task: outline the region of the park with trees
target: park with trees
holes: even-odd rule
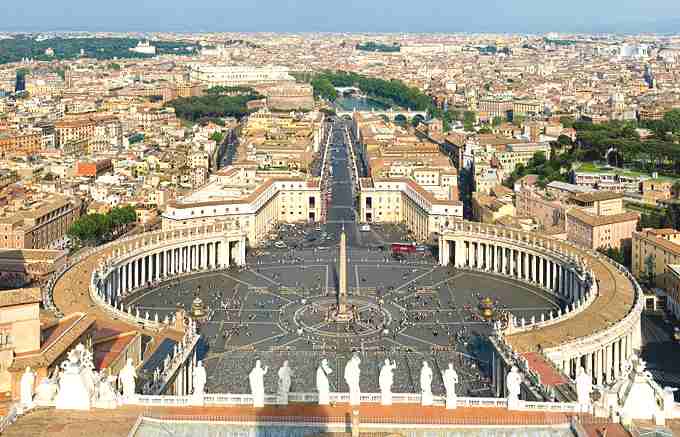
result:
[[[100,60],[140,58],[148,58],[154,56],[135,52],[129,50],[137,45],[140,40],[132,38],[95,37],[91,38],[69,38],[57,37],[43,40],[27,35],[16,35],[12,38],[0,39],[0,64],[18,62],[25,58],[46,61],[66,59],[75,59],[83,56]],[[193,46],[187,43],[170,41],[153,41],[157,54],[192,54]],[[54,52],[53,56],[46,55],[44,50],[51,48]]]
[[[180,98],[174,99],[165,105],[174,108],[177,116],[185,120],[193,122],[215,121],[220,118],[227,117],[232,117],[241,118],[251,112],[247,107],[247,103],[253,100],[257,100],[264,97],[249,88],[244,88],[240,91],[235,91],[234,87],[215,87],[203,96]]]

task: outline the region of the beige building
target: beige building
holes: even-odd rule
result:
[[[45,199],[26,204],[20,211],[6,213],[4,216],[0,216],[0,248],[25,249],[41,249],[48,248],[54,243],[65,236],[71,224],[81,216],[81,200],[65,198],[59,195],[53,195]]]
[[[458,200],[436,198],[432,193],[426,190],[413,180],[405,178],[363,178],[360,182],[360,221],[366,223],[405,223],[418,241],[426,241],[434,234],[440,233],[443,226],[447,226],[456,219],[461,219],[463,215],[463,203]]]
[[[646,282],[651,279],[653,286],[661,288],[665,292],[666,298],[666,308],[672,312],[676,318],[680,318],[680,232],[671,228],[663,229],[648,228],[632,234],[632,251],[631,266],[633,274],[641,280]]]
[[[473,193],[472,198],[472,210],[474,219],[482,223],[493,224],[497,223],[502,217],[514,217],[516,212],[515,207],[511,202],[505,202],[494,196],[478,193]]]
[[[640,279],[647,279],[650,275],[648,268],[649,263],[653,268],[651,275],[654,279],[654,285],[665,288],[669,286],[669,278],[667,266],[672,265],[680,264],[680,232],[673,229],[658,229],[648,228],[641,231],[632,233],[632,251],[631,266],[633,274]]]
[[[559,228],[564,229],[565,223],[565,213],[563,204],[555,196],[536,190],[522,188],[516,194],[515,198],[516,214],[522,217],[530,217],[536,220],[544,229]]]
[[[614,215],[623,212],[623,193],[605,192],[587,192],[585,193],[576,193],[569,197],[569,203],[590,214],[601,216],[606,215]]]
[[[617,214],[605,215],[594,215],[574,207],[566,212],[566,223],[567,239],[572,242],[594,250],[602,248],[613,248],[620,249],[630,244],[631,235],[635,230],[640,217],[638,212],[625,212]]]
[[[318,178],[312,178],[286,171],[274,172],[258,171],[256,165],[248,164],[241,164],[219,171],[207,185],[178,200],[169,202],[162,216],[162,229],[168,229],[227,221],[236,222],[247,235],[249,246],[259,246],[278,223],[317,222],[321,216],[321,195]]]

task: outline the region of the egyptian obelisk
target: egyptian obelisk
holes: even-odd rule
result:
[[[346,316],[349,312],[347,302],[347,253],[346,248],[347,240],[345,232],[343,228],[340,237],[339,267],[338,269],[339,279],[338,302],[338,315],[341,317]]]

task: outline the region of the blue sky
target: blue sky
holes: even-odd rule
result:
[[[680,0],[573,0],[561,1],[539,0],[433,0],[425,1],[403,0],[116,0],[1,0],[0,31],[90,30],[133,31],[246,31],[296,32],[306,31],[349,32],[546,32],[554,31],[615,32],[680,32]]]

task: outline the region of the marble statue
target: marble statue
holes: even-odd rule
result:
[[[359,356],[355,354],[346,364],[344,372],[344,378],[349,388],[350,405],[360,405],[360,360]]]
[[[327,359],[322,359],[320,366],[317,368],[316,377],[316,385],[318,393],[319,399],[319,405],[330,405],[330,390],[328,376],[332,373],[332,369],[329,367]]]
[[[292,372],[289,363],[286,359],[283,364],[283,365],[278,371],[278,392],[280,403],[284,404],[288,404],[288,396],[290,391],[291,385],[291,380]]]
[[[124,399],[128,400],[134,398],[135,394],[135,381],[137,377],[136,370],[133,364],[133,360],[128,357],[125,367],[120,371],[119,376],[119,380],[122,386],[123,390],[123,395]]]
[[[31,408],[33,405],[33,392],[35,381],[35,374],[30,367],[26,367],[25,371],[21,377],[20,386],[20,403],[23,408]]]
[[[39,405],[44,405],[49,404],[54,401],[58,388],[57,384],[51,379],[44,376],[36,389],[35,403]]]
[[[193,387],[193,399],[195,403],[203,404],[203,399],[205,392],[205,386],[207,379],[207,375],[206,370],[202,363],[202,361],[198,361],[196,365],[193,369],[193,375],[192,379]]]
[[[664,411],[670,418],[675,405],[674,392],[678,390],[677,388],[673,388],[666,385],[663,390],[663,398],[662,396],[663,402]]]
[[[90,357],[82,353],[84,348],[79,345],[67,354],[67,360],[61,363],[61,372],[59,378],[59,389],[55,401],[55,409],[78,410],[90,410],[94,392],[90,391],[89,383],[92,383],[91,378],[88,383],[84,375],[85,371],[90,371],[89,367],[90,363],[84,363]]]
[[[520,404],[520,399],[519,399],[521,388],[521,384],[522,378],[516,366],[512,366],[511,370],[506,377],[506,386],[508,393],[508,409],[515,409],[519,408]]]
[[[577,371],[576,382],[577,399],[581,412],[589,412],[591,403],[590,395],[592,391],[592,380],[591,376],[586,373],[582,365]]]
[[[457,405],[456,385],[459,381],[457,373],[453,367],[453,363],[449,363],[447,368],[443,373],[442,371],[442,376],[446,392],[446,409],[455,409]]]
[[[392,405],[392,393],[391,388],[393,383],[394,375],[394,371],[396,368],[396,363],[390,362],[390,360],[386,358],[383,366],[381,369],[379,376],[379,383],[381,394],[381,405]]]
[[[95,405],[97,408],[110,409],[117,408],[121,402],[120,396],[115,389],[116,377],[115,375],[111,375],[108,371],[102,370],[99,376],[99,381],[97,387],[97,393]]]
[[[420,374],[421,401],[421,405],[426,406],[431,406],[433,403],[432,385],[433,375],[432,371],[427,361],[423,361],[423,363]]]
[[[268,372],[268,367],[266,366],[263,368],[260,360],[256,360],[255,366],[251,371],[249,375],[249,380],[252,396],[253,394],[253,404],[255,408],[259,408],[264,407],[264,399],[265,395],[264,382],[264,375]]]

